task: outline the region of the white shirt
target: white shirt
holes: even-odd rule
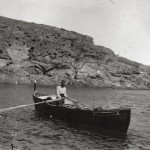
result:
[[[64,94],[65,97],[67,97],[66,91],[66,87],[64,87],[62,88],[61,86],[57,86],[57,96],[60,98],[61,97],[60,94]]]

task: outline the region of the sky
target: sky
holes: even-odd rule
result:
[[[75,31],[79,33],[91,36],[94,40],[94,44],[104,46],[113,50],[117,55],[148,65],[150,65],[150,9],[150,0],[0,0],[0,15],[11,18],[21,20],[54,26],[68,30]]]

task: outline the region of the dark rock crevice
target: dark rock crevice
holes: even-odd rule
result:
[[[0,80],[7,81],[13,81],[17,80],[18,82],[29,83],[36,79],[39,83],[44,84],[49,84],[54,85],[59,83],[63,78],[70,84],[77,85],[94,86],[103,87],[124,88],[128,88],[145,89],[150,88],[150,67],[141,64],[127,59],[122,57],[116,56],[112,50],[108,48],[102,46],[94,45],[93,38],[89,36],[80,34],[72,31],[67,31],[67,30],[45,25],[42,25],[0,17]]]

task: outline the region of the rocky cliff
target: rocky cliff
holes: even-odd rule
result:
[[[93,40],[91,37],[77,33],[72,31],[68,31],[64,29],[60,29],[55,27],[32,23],[25,22],[2,17],[0,17],[0,82],[27,83],[32,83],[35,79],[40,84],[51,85],[55,85],[59,83],[62,79],[66,80],[68,84],[73,85],[95,86],[100,87],[124,88],[145,89],[150,88],[150,75],[146,72],[142,73],[138,66],[122,61],[122,59],[116,56],[113,51],[109,49],[102,46],[94,45]]]

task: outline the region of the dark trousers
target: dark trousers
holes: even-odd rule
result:
[[[62,106],[64,104],[65,98],[64,94],[60,94],[62,100],[57,102],[56,103],[57,106]],[[58,97],[57,96],[57,98],[58,98]]]

